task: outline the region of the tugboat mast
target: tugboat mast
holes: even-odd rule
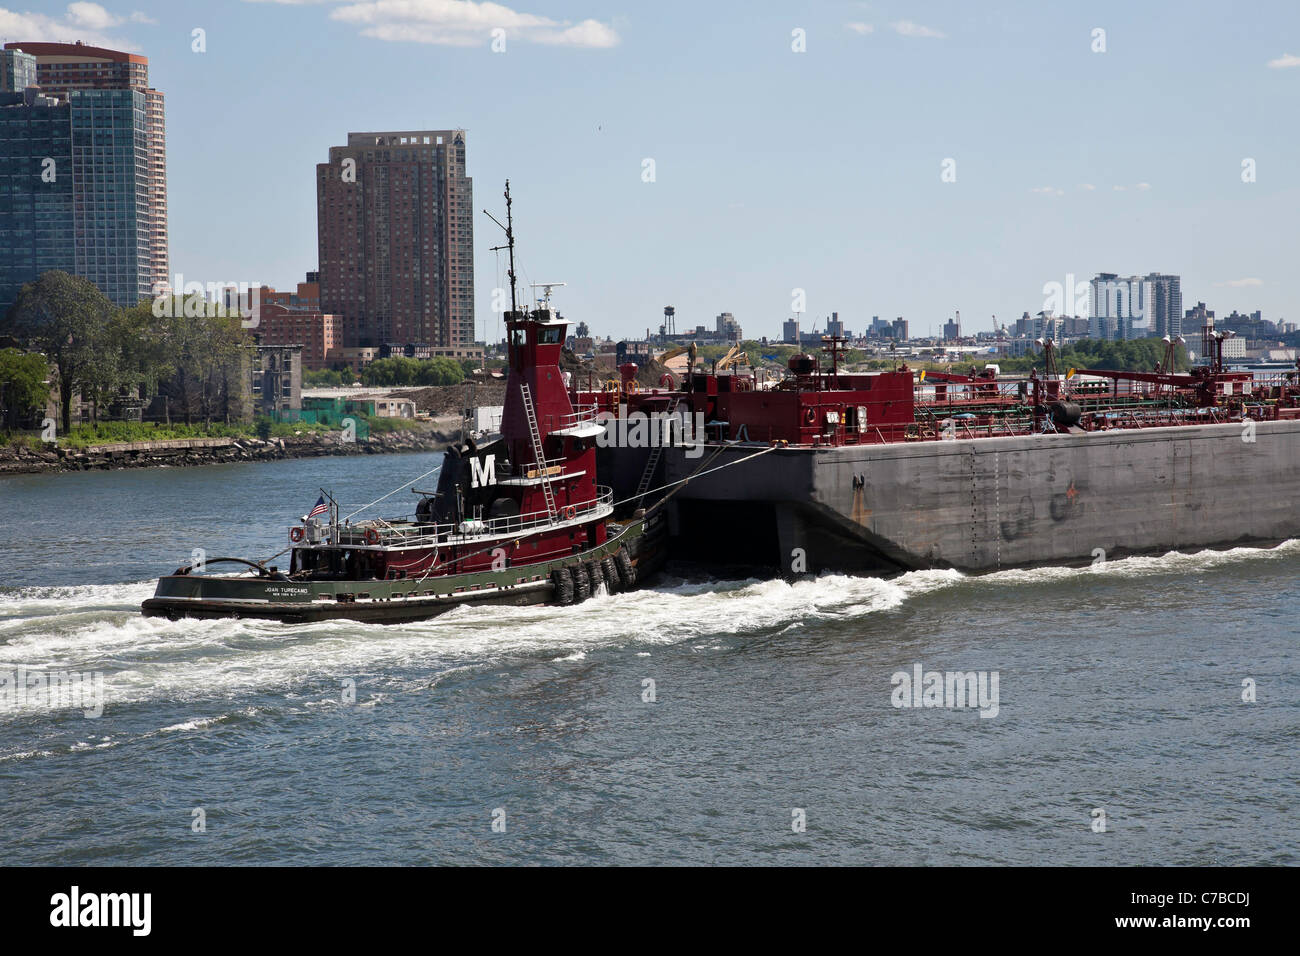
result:
[[[507,179],[504,193],[507,209],[507,224],[503,225],[489,212],[485,208],[484,213],[505,232],[507,239],[506,245],[502,246],[491,247],[490,251],[508,250],[509,260],[508,276],[510,281],[511,297],[511,312],[517,312],[516,287],[516,279],[514,259],[514,239],[512,225],[511,201],[509,181]]]

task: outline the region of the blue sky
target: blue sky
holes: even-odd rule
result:
[[[500,213],[502,181],[512,179],[522,271],[528,281],[567,281],[556,296],[565,315],[609,334],[632,334],[660,324],[664,304],[676,306],[679,329],[733,311],[749,336],[778,335],[796,288],[806,290],[806,323],[836,311],[856,331],[874,316],[908,318],[913,334],[926,334],[959,309],[968,333],[1044,308],[1044,284],[1104,271],[1180,273],[1185,303],[1300,320],[1294,265],[1300,194],[1300,6],[1293,3],[855,3],[509,1],[505,6],[438,0],[318,2],[144,0],[72,4],[0,0],[0,34],[5,40],[82,38],[134,49],[150,57],[151,81],[167,94],[172,269],[191,281],[261,281],[286,289],[316,266],[315,167],[350,131],[465,127],[476,208]],[[490,293],[500,283],[495,228],[480,212],[475,223],[478,329],[496,329]],[[491,51],[493,24],[506,28],[506,52]],[[206,53],[191,51],[194,28],[206,30]],[[1256,182],[1242,182],[1244,159],[1254,159]],[[942,182],[944,160],[955,160],[956,181]],[[805,31],[806,52],[792,51],[795,29]],[[646,158],[654,160],[655,182],[642,181]],[[1094,52],[1096,28],[1105,30],[1105,52]]]

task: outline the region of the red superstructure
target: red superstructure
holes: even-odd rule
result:
[[[435,492],[423,494],[413,517],[369,520],[356,524],[335,521],[321,532],[331,539],[320,545],[295,549],[293,571],[311,570],[322,561],[361,561],[347,572],[349,576],[399,580],[453,575],[537,564],[579,554],[606,543],[606,520],[613,514],[611,490],[596,485],[595,440],[601,430],[592,407],[575,411],[557,364],[568,324],[548,309],[506,312],[509,341],[509,374],[501,434],[479,443],[471,439],[447,451]]]
[[[851,375],[838,370],[844,340],[826,336],[829,370],[814,355],[800,354],[789,359],[789,377],[771,387],[761,387],[753,373],[687,372],[678,389],[638,389],[633,380],[634,366],[623,370],[620,382],[601,391],[573,391],[573,397],[612,415],[662,414],[689,415],[704,422],[708,441],[771,443],[817,447],[1021,435],[1060,430],[1094,430],[1235,421],[1245,418],[1263,421],[1300,417],[1300,373],[1291,370],[1262,380],[1248,372],[1225,372],[1220,359],[1186,373],[1079,370],[1058,373],[1052,343],[1047,342],[1048,372],[1017,378],[999,378],[992,369],[969,373],[915,371],[902,364],[896,370]]]

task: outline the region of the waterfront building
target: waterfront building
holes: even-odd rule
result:
[[[302,368],[302,345],[265,345],[259,344],[252,347],[255,355],[251,371],[251,395],[254,414],[267,416],[279,420],[285,417],[285,413],[301,410]]]
[[[85,121],[76,125],[74,181],[79,182],[77,238],[79,262],[77,273],[94,282],[119,305],[130,305],[137,301],[132,290],[144,286],[146,297],[158,289],[168,289],[169,262],[165,114],[165,94],[149,86],[149,62],[146,56],[76,43],[14,42],[5,44],[5,53],[21,53],[35,62],[35,83],[43,93],[65,95],[77,103],[76,93],[84,93],[74,114]],[[112,275],[113,293],[98,281]],[[127,242],[138,246],[131,256],[123,251]],[[138,282],[127,277],[129,269],[139,274]]]
[[[145,145],[145,104],[143,94],[132,90],[97,89],[50,95],[30,87],[20,93],[0,93],[0,312],[9,309],[22,286],[50,269],[60,269],[90,280],[118,306],[130,306],[152,295],[156,274],[148,207],[150,190]]]
[[[464,130],[349,133],[346,146],[330,147],[328,162],[317,165],[317,197],[321,311],[342,316],[345,348],[376,348],[392,343],[428,343],[437,347],[464,347],[474,342],[472,180],[466,175]]]

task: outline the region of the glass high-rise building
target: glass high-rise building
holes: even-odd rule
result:
[[[22,93],[0,94],[0,310],[8,310],[22,285],[51,269],[61,269],[90,280],[117,305],[128,306],[153,295],[152,234],[145,214],[149,201],[148,151],[146,144],[146,107],[144,95],[134,90],[80,90],[62,95],[47,95],[32,87]]]
[[[466,175],[464,130],[349,133],[347,145],[329,148],[329,162],[317,165],[318,233],[321,311],[342,316],[344,345],[349,348],[418,345],[449,348],[474,342],[472,179]]]
[[[0,49],[0,92],[20,92],[29,87],[37,85],[36,58],[30,54],[18,49]]]
[[[169,283],[164,96],[149,86],[147,57],[75,43],[14,42],[6,44],[0,66],[29,88],[24,96],[16,86],[13,96],[0,93],[0,126],[6,130],[0,152],[20,163],[0,166],[0,236],[33,236],[32,250],[6,244],[0,251],[0,310],[13,301],[10,286],[33,280],[53,256],[61,262],[58,266],[92,281],[118,305],[132,305]],[[45,238],[57,235],[68,244],[56,254],[44,249]],[[46,128],[62,122],[67,129],[55,135]],[[33,63],[37,90],[30,90]]]
[[[1180,276],[1155,273],[1123,277],[1113,273],[1100,273],[1091,282],[1092,303],[1089,330],[1090,337],[1110,340],[1168,336],[1175,339],[1182,333],[1182,313]]]
[[[46,97],[33,88],[24,92],[0,94],[0,316],[13,304],[22,285],[53,269],[76,273],[71,133],[71,107],[66,98]]]

